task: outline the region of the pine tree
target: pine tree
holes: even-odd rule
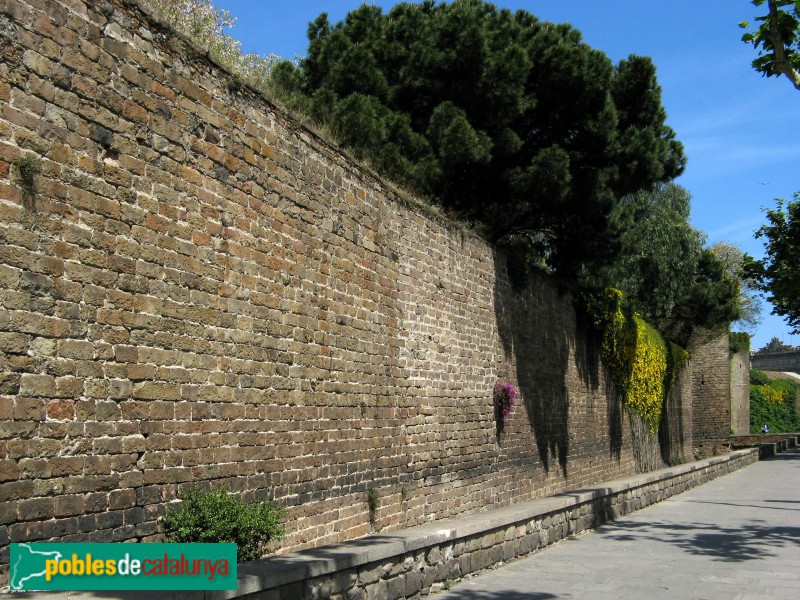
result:
[[[682,147],[667,124],[652,61],[635,55],[615,66],[605,54],[585,44],[576,28],[544,22],[524,11],[513,12],[479,0],[437,4],[430,0],[417,4],[399,3],[385,15],[379,7],[363,5],[332,26],[324,13],[309,25],[309,52],[298,68],[286,62],[274,69],[273,78],[286,95],[288,104],[301,108],[331,128],[343,143],[396,181],[460,214],[466,220],[481,223],[494,241],[524,240],[562,281],[571,286],[578,274],[610,261],[618,246],[609,217],[621,197],[678,176],[686,165]]]

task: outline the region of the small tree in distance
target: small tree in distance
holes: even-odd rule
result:
[[[765,353],[788,352],[798,349],[797,348],[784,343],[777,337],[773,337],[766,345],[757,351],[757,353]]]
[[[754,334],[762,319],[763,303],[759,296],[759,291],[755,281],[750,278],[744,277],[742,270],[746,255],[740,248],[728,242],[717,242],[709,248],[724,266],[728,274],[738,282],[739,289],[740,318],[732,324],[732,328],[740,329],[750,334]]]

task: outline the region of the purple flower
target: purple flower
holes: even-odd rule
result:
[[[494,387],[493,396],[497,416],[502,419],[502,423],[504,426],[508,424],[509,416],[511,415],[516,396],[516,391],[513,385],[509,382],[503,383],[497,382]]]

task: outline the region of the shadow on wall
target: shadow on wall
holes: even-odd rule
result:
[[[666,398],[663,409],[663,417],[659,425],[658,437],[662,461],[669,466],[685,463],[689,458],[685,447],[686,441],[686,420],[691,410],[691,406],[687,405],[686,400],[688,393],[685,389],[687,377],[685,367],[673,384]]]
[[[603,367],[600,361],[600,352],[599,343],[584,331],[578,328],[576,340],[576,364],[578,372],[584,385],[595,393],[602,394],[605,398],[607,410],[607,417],[610,454],[616,461],[620,461],[623,442],[624,406],[620,396],[612,387],[608,376],[601,382],[599,375],[600,371]]]
[[[589,394],[608,397],[608,418],[611,453],[619,460],[623,436],[623,408],[609,389],[601,389],[599,352],[594,341],[587,338],[583,331],[576,328],[575,317],[567,297],[559,295],[552,283],[542,274],[530,273],[521,278],[515,276],[513,284],[507,275],[506,258],[503,253],[495,251],[496,278],[494,292],[497,325],[507,363],[515,368],[514,376],[518,384],[524,400],[540,458],[547,473],[557,460],[565,478],[568,474],[570,398],[568,383],[571,347],[575,345],[575,358],[578,376]],[[517,278],[525,283],[518,284]]]

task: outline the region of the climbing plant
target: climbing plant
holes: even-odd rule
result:
[[[601,353],[610,372],[613,383],[622,396],[629,409],[643,419],[652,433],[657,433],[665,399],[678,374],[688,359],[688,353],[678,346],[666,340],[637,314],[623,309],[623,295],[620,290],[609,288],[585,297],[585,307],[594,326],[599,332],[602,340]]]
[[[754,377],[751,371],[750,399],[750,434],[759,433],[764,425],[768,425],[771,433],[793,432],[800,429],[800,416],[798,415],[796,403],[798,389],[796,381],[787,379],[769,380],[761,371],[752,370],[756,372]]]
[[[745,332],[731,332],[729,336],[729,350],[732,355],[743,351],[748,352],[750,348],[750,335]]]

